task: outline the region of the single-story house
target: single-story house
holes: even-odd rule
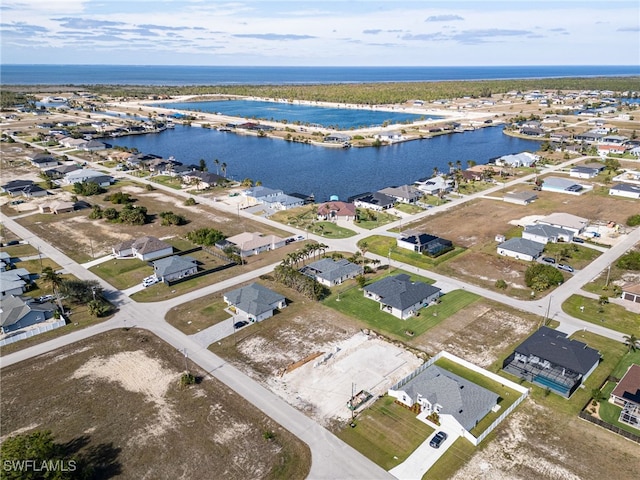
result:
[[[137,239],[129,240],[116,245],[112,248],[112,252],[115,257],[136,257],[144,261],[148,261],[173,254],[173,246],[152,236],[145,236]]]
[[[574,140],[579,142],[586,143],[595,143],[600,141],[604,136],[604,134],[592,132],[586,132],[574,135]]]
[[[40,204],[38,208],[39,208],[40,213],[49,213],[58,214],[72,212],[75,210],[75,202],[57,201],[59,200]]]
[[[359,208],[372,209],[370,210],[380,211],[391,208],[395,205],[396,199],[388,195],[379,192],[375,192],[358,198],[354,200],[354,205]]]
[[[540,157],[536,155],[529,152],[521,152],[523,153],[502,156],[495,160],[495,164],[501,166],[508,166],[513,168],[522,167],[529,167],[533,165],[538,161]]]
[[[619,421],[640,430],[640,365],[632,364],[612,392],[608,401],[623,408],[619,417]]]
[[[262,252],[276,249],[286,245],[286,240],[280,237],[273,235],[264,235],[258,232],[243,232],[243,233],[227,238],[225,243],[226,245],[231,244],[237,247],[242,257],[246,257],[258,254]]]
[[[430,195],[434,195],[443,194],[452,190],[454,183],[452,179],[447,179],[441,175],[437,175],[429,179],[423,180],[419,180],[415,183],[418,189]]]
[[[323,141],[327,143],[347,143],[351,141],[351,136],[345,134],[339,133],[331,133],[324,137]]]
[[[565,213],[554,213],[536,221],[537,224],[549,225],[571,231],[576,235],[578,235],[583,232],[588,225],[588,219],[574,215]]]
[[[640,283],[633,283],[627,285],[622,288],[622,293],[621,298],[635,303],[640,303]]]
[[[636,199],[640,199],[640,185],[628,184],[624,183],[620,183],[613,186],[609,189],[609,195],[613,195]]]
[[[627,147],[623,145],[605,144],[601,144],[597,146],[597,152],[599,156],[603,158],[611,154],[620,154],[618,155],[624,154],[627,149]]]
[[[571,242],[573,239],[574,235],[572,231],[561,228],[543,224],[536,224],[534,225],[529,225],[525,226],[522,236],[523,239],[527,239],[536,242],[545,244],[550,243],[557,243],[558,241]]]
[[[570,339],[563,333],[544,326],[535,332],[517,347],[514,351],[503,363],[503,370],[540,386],[551,390],[567,398],[585,381],[598,365],[600,360],[600,353],[595,349],[588,347],[585,343]]]
[[[452,249],[453,245],[451,241],[432,235],[425,233],[420,233],[420,234],[399,238],[397,240],[398,247],[403,248],[420,253],[426,253],[430,256],[437,256],[444,252]]]
[[[2,191],[6,192],[12,197],[22,196],[31,198],[34,197],[48,196],[48,191],[35,183],[31,180],[13,180],[2,186]]]
[[[97,183],[101,186],[107,186],[113,183],[113,177],[99,171],[91,169],[79,169],[66,174],[64,178],[64,183],[67,185],[72,185],[76,183],[89,182]]]
[[[9,295],[20,295],[25,292],[25,287],[31,283],[31,274],[26,268],[17,268],[15,269],[0,271],[0,297],[4,298]]]
[[[275,309],[281,309],[287,306],[285,297],[257,283],[253,283],[249,285],[229,292],[224,295],[224,300],[235,313],[237,317],[245,318],[252,322],[258,322],[271,317]]]
[[[600,173],[600,169],[583,166],[575,166],[570,169],[570,177],[579,178],[583,178],[587,179],[596,177]]]
[[[0,251],[0,272],[4,271],[12,265],[12,258],[10,254],[4,251]]]
[[[61,165],[57,167],[49,169],[44,172],[49,178],[61,178],[68,173],[81,169],[82,168],[75,164],[71,164],[69,165]]]
[[[387,132],[381,132],[374,135],[374,139],[376,139],[385,142],[392,143],[402,141],[406,138],[398,131],[389,131]]]
[[[616,145],[621,145],[628,141],[629,139],[628,137],[620,135],[608,135],[601,138],[601,143],[605,144]]]
[[[329,287],[340,284],[349,279],[354,278],[362,272],[362,267],[350,262],[345,259],[334,260],[330,258],[324,258],[303,267],[300,272],[315,279],[320,283]]]
[[[60,139],[59,142],[62,146],[69,148],[82,149],[87,142],[88,141],[82,138],[65,137],[65,138]]]
[[[423,196],[423,192],[422,192],[415,187],[410,185],[403,185],[398,187],[388,187],[378,191],[378,192],[395,198],[398,202],[411,204],[417,202]]]
[[[593,188],[592,186],[577,183],[567,178],[555,177],[552,176],[544,178],[541,190],[546,191],[576,195],[580,195]]]
[[[42,153],[38,153],[34,155],[31,155],[29,159],[32,165],[40,169],[55,167],[59,164],[58,160],[53,156],[49,154]]]
[[[354,221],[356,213],[356,208],[354,204],[340,201],[329,201],[318,206],[317,214],[319,220],[338,221],[336,220]]]
[[[388,395],[410,408],[417,405],[420,412],[424,412],[428,415],[435,412],[441,417],[450,415],[463,428],[468,431],[474,428],[498,403],[499,395],[466,379],[448,371],[436,365],[431,365],[418,373],[410,375],[411,379],[388,391]]]
[[[80,148],[85,151],[97,151],[104,150],[110,147],[110,145],[100,141],[93,139],[89,140],[83,145]]]
[[[414,315],[422,308],[427,306],[441,296],[441,289],[422,282],[412,282],[408,274],[398,274],[400,275],[386,277],[369,285],[364,287],[364,296],[380,303],[380,309],[396,317],[404,320]]]
[[[256,186],[243,191],[242,190],[242,194],[249,200],[253,200],[254,203],[263,203],[266,199],[270,198],[274,198],[285,193],[279,189],[272,189],[267,187],[261,186]]]
[[[539,197],[535,193],[527,191],[520,191],[518,192],[510,192],[506,193],[503,197],[503,201],[520,205],[528,205],[534,201]]]
[[[533,261],[541,255],[544,249],[544,245],[545,244],[519,237],[514,237],[502,243],[497,246],[497,253],[501,255],[515,258],[520,260]]]
[[[0,310],[0,326],[3,334],[16,331],[45,321],[53,317],[55,308],[53,304],[49,302],[43,303],[36,303],[30,299],[23,299],[22,297],[14,295],[3,297],[2,307]]]
[[[196,185],[197,188],[209,188],[217,186],[223,184],[227,183],[227,179],[225,177],[212,173],[208,172],[196,171],[187,171],[189,172],[182,175],[183,183],[188,184]]]
[[[166,283],[187,277],[197,273],[197,262],[194,258],[187,256],[172,255],[153,261],[154,274],[157,279]]]
[[[286,194],[283,193],[275,196],[264,197],[263,201],[264,205],[272,209],[277,210],[287,210],[293,208],[299,207],[304,205],[304,199]]]

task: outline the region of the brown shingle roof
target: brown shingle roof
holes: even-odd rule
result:
[[[632,364],[629,368],[624,376],[612,392],[612,395],[640,405],[640,365]]]

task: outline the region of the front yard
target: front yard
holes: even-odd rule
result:
[[[574,317],[627,334],[638,332],[640,328],[640,316],[636,313],[627,310],[623,307],[619,305],[611,303],[601,305],[598,299],[589,298],[578,295],[573,295],[566,300],[562,306],[564,312]]]

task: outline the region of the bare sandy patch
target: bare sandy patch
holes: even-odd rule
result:
[[[0,436],[0,444],[2,443],[8,438],[22,434],[30,431],[35,429],[40,425],[36,423],[33,423],[29,425],[28,426],[17,429],[4,435]]]
[[[157,360],[149,357],[141,350],[129,352],[123,352],[107,357],[94,357],[74,372],[72,378],[76,379],[86,377],[118,383],[121,387],[129,391],[143,394],[147,401],[153,403],[157,406],[157,417],[139,434],[133,438],[132,442],[145,442],[153,437],[162,435],[167,430],[171,428],[176,416],[176,412],[168,403],[165,397],[170,385],[176,383],[179,372],[168,370]]]

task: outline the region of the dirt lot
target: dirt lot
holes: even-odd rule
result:
[[[99,467],[95,478],[211,478],[213,471],[218,478],[306,478],[310,464],[310,453],[304,444],[218,382],[191,366],[193,373],[203,377],[201,384],[186,388],[179,387],[179,379],[184,367],[184,356],[147,332],[120,329],[2,370],[2,437],[18,432],[51,429],[58,443],[75,441],[81,454],[94,454]],[[274,439],[266,440],[262,435],[269,430],[275,433]]]
[[[531,400],[527,400],[495,430],[493,440],[474,454],[470,461],[452,477],[456,480],[478,479],[489,480],[528,480],[533,478],[543,480],[575,480],[604,478],[627,479],[636,478],[640,467],[640,457],[638,453],[638,445],[574,416],[558,415],[552,410]]]
[[[624,224],[627,217],[637,212],[637,206],[634,202],[607,196],[588,194],[577,197],[547,192],[537,192],[540,198],[528,206],[514,205],[497,200],[483,199],[471,202],[407,226],[406,228],[423,231],[452,240],[456,244],[470,250],[437,267],[437,271],[491,288],[497,279],[504,279],[515,291],[506,293],[522,296],[528,293],[524,284],[524,272],[528,264],[505,257],[498,256],[495,250],[497,243],[494,238],[498,234],[504,234],[515,227],[510,222],[527,216],[538,215],[544,216],[556,212],[565,212],[587,218],[591,221],[613,221],[617,223]]]

